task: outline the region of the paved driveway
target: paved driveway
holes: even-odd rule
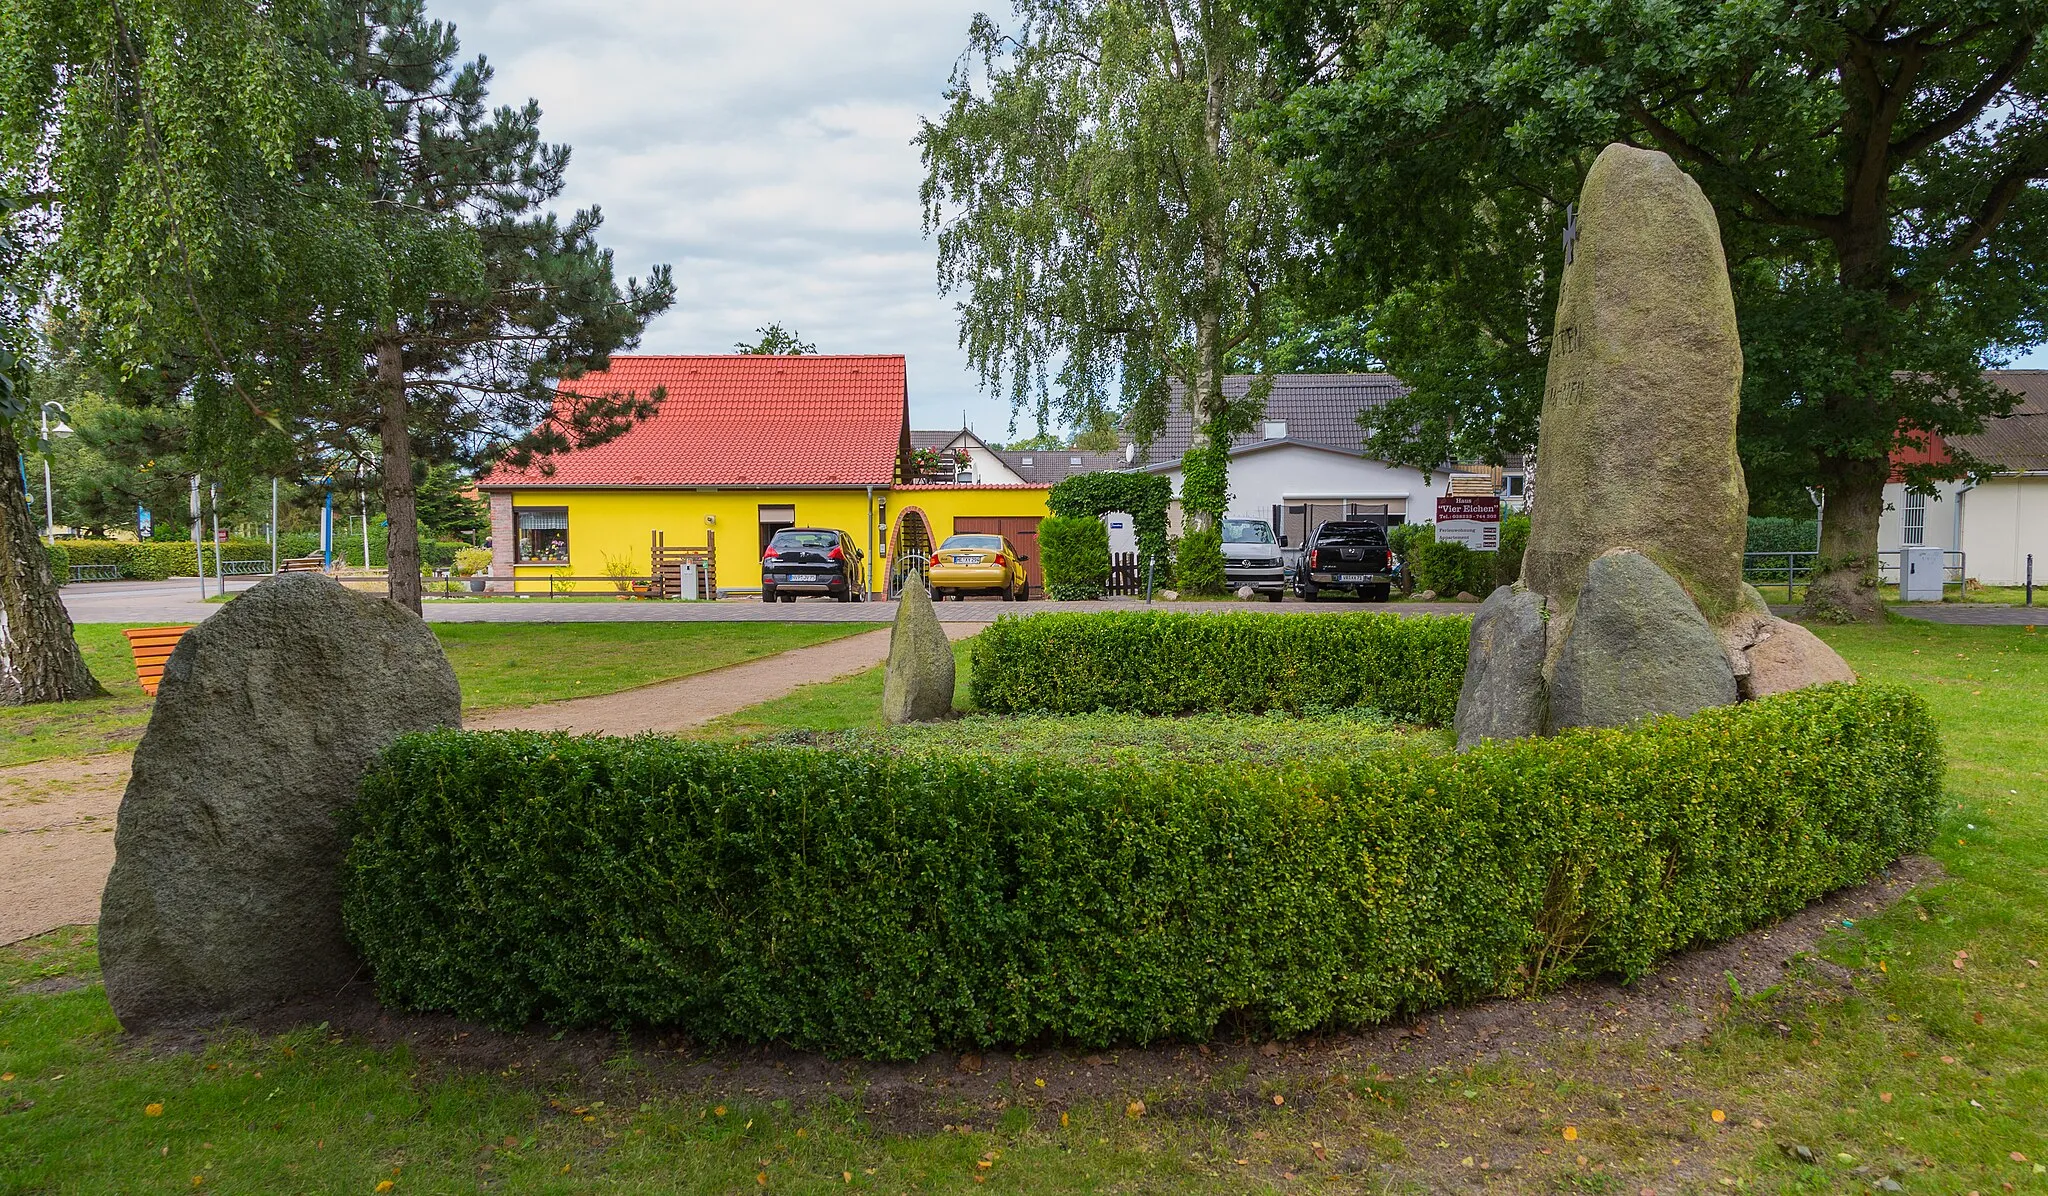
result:
[[[2048,622],[2048,607],[2037,605],[2032,607],[1971,603],[1899,603],[1891,605],[1890,610],[1910,618],[1953,625],[1981,625],[2037,626]]]
[[[429,622],[828,622],[889,623],[895,618],[895,602],[843,603],[822,599],[770,604],[754,599],[730,599],[713,602],[647,601],[560,601],[539,597],[508,601],[426,600],[425,616]],[[159,582],[73,583],[61,591],[73,622],[167,624],[198,622],[222,609],[222,603],[201,601],[196,578]],[[1156,608],[1183,611],[1235,611],[1295,613],[1385,610],[1400,614],[1470,614],[1473,605],[1452,603],[1378,605],[1347,601],[1306,603],[1290,599],[1286,602],[1188,602],[1156,604]],[[987,623],[1004,614],[1144,609],[1147,604],[1135,599],[1056,603],[1038,601],[1022,604],[977,599],[938,603],[937,610],[943,622]],[[228,579],[230,592],[244,591],[262,579]]]

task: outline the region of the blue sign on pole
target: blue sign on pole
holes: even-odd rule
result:
[[[137,534],[139,540],[150,540],[153,536],[153,521],[151,512],[145,507],[137,506]]]

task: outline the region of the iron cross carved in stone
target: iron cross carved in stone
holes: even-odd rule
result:
[[[1579,231],[1575,205],[1567,204],[1566,223],[1563,235],[1564,262],[1568,266],[1574,262],[1576,243]]]

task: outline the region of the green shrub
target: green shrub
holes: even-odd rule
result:
[[[56,584],[62,586],[69,582],[70,557],[65,547],[53,544],[44,546],[46,558]]]
[[[1810,552],[1815,550],[1818,532],[1815,520],[1784,517],[1764,517],[1752,516],[1748,518],[1745,552]]]
[[[470,546],[461,542],[435,541],[421,541],[421,558],[423,568],[430,570],[453,568],[458,554]]]
[[[1183,596],[1217,596],[1228,592],[1220,528],[1213,528],[1206,532],[1187,532],[1177,542],[1174,569],[1174,585]]]
[[[1070,476],[1050,488],[1046,504],[1053,516],[1097,518],[1120,510],[1131,515],[1140,558],[1155,557],[1162,569],[1170,567],[1171,550],[1167,533],[1169,505],[1172,499],[1171,481],[1163,475],[1103,471]]]
[[[320,550],[318,532],[293,532],[280,534],[278,540],[280,560],[301,559],[318,554]]]
[[[1483,598],[1492,592],[1498,553],[1473,551],[1458,543],[1435,540],[1433,533],[1427,540],[1418,538],[1414,544],[1412,565],[1418,588],[1434,591],[1447,599],[1463,591]]]
[[[1068,601],[1100,598],[1106,593],[1111,563],[1106,529],[1100,518],[1052,516],[1041,521],[1038,531],[1038,543],[1046,596],[1055,600]]]
[[[166,539],[134,542],[119,541],[73,540],[64,543],[72,564],[112,564],[118,567],[123,578],[137,580],[163,580],[176,576],[194,576],[197,566],[198,554],[192,541]],[[270,560],[270,546],[266,541],[231,539],[220,547],[226,560]],[[204,544],[207,571],[210,575],[215,566],[213,544]]]
[[[493,559],[492,549],[475,546],[465,546],[455,554],[454,567],[457,576],[466,577],[482,572],[489,572]]]
[[[1500,532],[1500,546],[1494,561],[1493,587],[1513,584],[1518,581],[1531,527],[1530,518],[1525,514],[1509,514],[1503,516]]]
[[[1115,611],[1000,618],[971,641],[971,688],[977,707],[995,713],[1088,713],[1102,709],[1167,714],[1217,711],[1242,713],[1319,711],[1364,706],[1413,721],[1444,725],[1452,718],[1465,670],[1470,623],[1465,617],[1405,618],[1388,613],[1274,615],[1243,612],[1200,614],[1148,611]]]
[[[1129,1042],[1359,1026],[1447,1003],[1542,991],[1576,976],[1639,977],[1664,954],[1767,924],[1829,891],[1862,881],[1931,836],[1941,787],[1940,749],[1924,702],[1902,687],[1832,685],[1621,730],[1577,731],[1445,755],[1400,750],[1279,768],[1204,764],[1090,767],[961,753],[914,755],[513,732],[412,734],[388,748],[346,816],[343,917],[386,1002],[509,1026],[674,1026],[705,1042],[774,1042],[833,1053],[909,1060],[944,1046]]]
[[[1420,542],[1434,540],[1434,525],[1427,523],[1403,523],[1391,526],[1387,531],[1390,551],[1398,560],[1399,568],[1398,583],[1404,593],[1412,593],[1416,588],[1414,569],[1414,551]]]

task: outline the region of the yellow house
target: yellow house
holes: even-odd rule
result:
[[[675,597],[686,564],[694,570],[698,598],[759,594],[762,552],[775,531],[791,526],[839,529],[863,549],[867,584],[876,597],[890,592],[936,543],[957,531],[1006,533],[1026,557],[1034,587],[1038,584],[1036,528],[1047,512],[1045,486],[923,483],[909,436],[905,362],[902,356],[614,356],[610,369],[563,384],[567,401],[637,395],[657,399],[655,413],[604,444],[567,451],[523,469],[501,464],[478,483],[492,509],[492,589],[500,593],[603,592],[652,579],[655,592]]]

